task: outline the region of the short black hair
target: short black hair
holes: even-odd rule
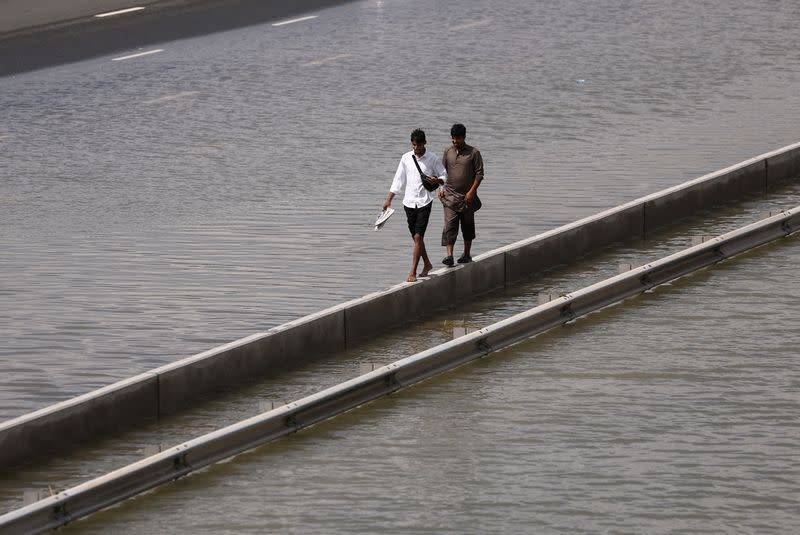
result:
[[[450,133],[452,137],[466,137],[466,128],[463,124],[457,123],[451,127]]]
[[[416,129],[411,132],[410,138],[412,142],[422,143],[425,144],[426,142],[426,137],[424,131],[420,129]]]

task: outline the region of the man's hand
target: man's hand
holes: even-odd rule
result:
[[[475,193],[471,188],[465,195],[465,202],[470,205],[473,203],[475,197]]]
[[[391,190],[388,194],[386,199],[382,207],[384,211],[390,207],[392,201],[395,196],[395,195]]]
[[[439,188],[437,191],[439,199],[443,200],[445,196],[444,188]]]

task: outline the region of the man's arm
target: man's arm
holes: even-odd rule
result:
[[[443,151],[443,155],[440,164],[444,172],[444,179],[442,182],[442,186],[447,180],[447,167],[446,162],[448,151],[451,149],[448,147]],[[444,199],[444,189],[440,187],[437,191],[439,199]]]
[[[473,156],[473,166],[474,178],[473,183],[469,191],[465,195],[465,200],[469,205],[473,202],[478,189],[484,177],[484,164],[479,150],[475,149]]]
[[[438,179],[438,182],[441,187],[446,182],[447,176],[446,170],[441,160],[436,159],[433,166],[433,171]]]
[[[392,201],[396,194],[400,194],[404,191],[406,184],[406,180],[405,167],[401,156],[401,159],[393,179],[388,196],[383,204],[383,209],[385,210],[390,206]]]

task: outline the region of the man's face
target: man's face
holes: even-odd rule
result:
[[[422,157],[425,153],[425,142],[420,142],[412,139],[411,144],[414,152],[417,157]]]
[[[464,147],[465,143],[465,136],[451,136],[451,140],[453,145],[456,149],[460,150]]]

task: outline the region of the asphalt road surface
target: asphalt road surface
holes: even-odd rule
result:
[[[24,0],[0,0],[0,76],[4,76],[88,58],[111,52],[144,46],[156,42],[200,35],[256,24],[343,3],[348,0],[297,0],[290,2],[255,0],[171,0],[138,2],[134,0],[49,0],[35,3]],[[123,10],[127,12],[100,17],[96,16]],[[135,7],[144,9],[126,11]]]
[[[140,2],[133,0],[55,0],[32,2],[28,0],[0,0],[0,12],[2,16],[0,20],[0,34],[4,34],[56,24],[60,24],[109,12],[129,9],[135,6],[149,8],[168,3],[163,1],[144,0]]]

